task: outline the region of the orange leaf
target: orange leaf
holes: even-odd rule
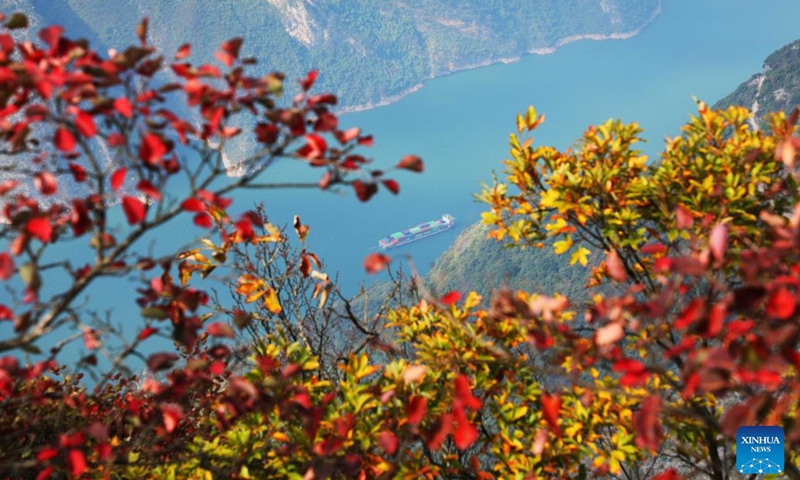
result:
[[[420,157],[413,155],[409,155],[401,159],[396,166],[396,168],[409,170],[410,171],[421,173],[424,169],[423,161]]]
[[[558,424],[559,416],[559,412],[561,408],[562,402],[560,395],[556,394],[552,395],[543,392],[541,399],[542,413],[544,418],[551,430],[553,430],[560,438],[561,432]]]
[[[221,322],[215,322],[207,326],[206,330],[208,334],[214,337],[235,338],[235,334],[231,326],[225,323]]]
[[[391,259],[386,255],[378,253],[371,253],[364,259],[364,267],[368,274],[372,275],[377,273],[386,268],[389,263],[390,263]]]

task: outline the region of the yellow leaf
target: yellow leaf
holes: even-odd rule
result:
[[[542,195],[539,203],[543,207],[555,207],[560,195],[558,191],[553,189],[549,189]]]
[[[567,236],[565,240],[561,240],[554,243],[554,251],[556,255],[561,254],[567,251],[572,247],[573,243],[571,237]]]
[[[282,310],[276,291],[272,288],[270,288],[265,292],[266,294],[263,300],[264,305],[271,313],[276,314],[280,313]]]
[[[581,266],[586,266],[588,262],[588,256],[591,252],[587,249],[583,247],[581,247],[573,253],[570,260],[570,265],[574,265],[576,262],[580,262]]]
[[[465,309],[470,309],[475,307],[479,305],[482,300],[482,297],[474,291],[470,291],[463,305]]]

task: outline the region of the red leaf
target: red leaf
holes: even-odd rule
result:
[[[86,180],[87,176],[85,169],[79,165],[71,162],[68,166],[72,174],[75,181],[80,183]]]
[[[9,279],[13,274],[15,269],[15,265],[12,257],[6,252],[2,252],[0,255],[0,280],[5,281]]]
[[[157,201],[161,201],[161,194],[159,190],[147,180],[142,180],[138,183],[137,188],[138,190],[149,197]]]
[[[225,52],[221,51],[216,51],[215,53],[214,51],[214,56],[221,62],[225,65],[229,67],[232,66],[235,60],[231,55]]]
[[[36,477],[36,480],[45,480],[49,479],[52,474],[55,470],[55,467],[51,465],[45,468],[39,472]]]
[[[50,171],[47,171],[36,174],[34,178],[34,184],[36,187],[43,195],[48,196],[56,193],[58,184],[57,178]]]
[[[239,37],[235,37],[221,44],[222,51],[226,52],[234,58],[238,58],[241,46],[243,43],[243,39]]]
[[[703,317],[704,303],[703,299],[695,298],[686,306],[681,315],[674,323],[675,328],[684,329],[692,325]]]
[[[413,426],[418,425],[425,416],[427,408],[427,400],[425,397],[417,396],[412,396],[405,408],[405,411],[408,423]]]
[[[84,455],[82,451],[75,449],[71,449],[68,454],[68,461],[71,475],[75,477],[79,477],[87,470],[86,461]]]
[[[653,480],[685,480],[684,477],[677,473],[676,469],[670,468],[670,469],[660,474],[653,478]]]
[[[470,447],[478,438],[478,429],[468,421],[465,414],[462,411],[461,415],[458,415],[458,425],[453,433],[453,439],[456,446],[459,450],[464,450]]]
[[[620,380],[620,385],[628,387],[633,387],[642,385],[649,377],[649,373],[644,364],[638,361],[630,359],[622,359],[615,362],[612,368],[614,372],[622,372],[623,376]]]
[[[455,388],[456,398],[463,403],[465,407],[474,410],[481,408],[482,404],[481,400],[473,395],[470,386],[470,381],[465,375],[461,374],[455,380]]]
[[[40,451],[37,455],[37,461],[41,462],[45,462],[54,458],[58,456],[59,452],[58,449],[50,447],[51,448],[45,448]]]
[[[113,148],[121,146],[125,144],[125,138],[120,134],[115,132],[108,136],[107,141],[108,145]]]
[[[682,205],[679,205],[676,210],[676,225],[678,229],[686,229],[691,227],[693,223],[693,217],[691,213],[687,208]]]
[[[64,31],[62,27],[57,25],[53,25],[48,27],[41,30],[39,34],[39,38],[47,44],[53,50],[57,48],[60,39]]]
[[[399,192],[399,185],[395,180],[389,179],[387,179],[382,181],[383,185],[390,191],[394,194],[397,195]]]
[[[206,330],[210,335],[214,337],[235,338],[235,334],[231,326],[223,322],[215,322],[207,326]]]
[[[633,419],[636,436],[636,444],[641,448],[646,448],[652,451],[657,451],[661,444],[663,437],[663,430],[659,419],[661,408],[661,399],[658,395],[653,395],[644,400],[639,411],[634,414]]]
[[[766,308],[766,314],[771,317],[777,318],[783,320],[790,318],[795,313],[796,307],[796,296],[784,287],[780,287],[772,293],[767,301]]]
[[[357,142],[357,144],[361,146],[365,146],[369,147],[373,146],[374,141],[373,140],[373,136],[371,135],[370,135],[362,137],[358,137]]]
[[[356,193],[357,197],[360,201],[365,202],[369,200],[377,191],[377,186],[373,183],[365,183],[360,180],[355,180],[353,183],[353,187]]]
[[[179,405],[167,404],[162,404],[160,407],[162,411],[164,426],[168,433],[173,432],[184,415],[183,410]]]
[[[621,283],[627,281],[627,275],[624,264],[622,262],[617,251],[613,248],[607,255],[606,265],[610,277],[615,280]]]
[[[142,341],[146,339],[152,335],[158,332],[158,329],[154,327],[149,326],[142,329],[142,330],[138,336],[138,341]]]
[[[195,215],[193,219],[193,223],[198,226],[204,228],[210,228],[213,226],[212,217],[206,213],[202,212]]]
[[[313,159],[319,159],[324,158],[327,147],[327,143],[321,136],[314,134],[307,134],[305,137],[307,143],[302,148],[298,150],[298,154],[306,158]]]
[[[368,274],[372,275],[377,273],[387,267],[391,260],[389,256],[383,254],[377,253],[371,253],[365,258],[364,263],[364,267]]]
[[[383,431],[378,434],[377,441],[379,446],[389,455],[394,455],[397,449],[399,442],[396,436],[390,431]]]
[[[424,166],[421,158],[417,156],[413,155],[408,155],[399,161],[395,168],[397,168],[409,170],[415,172],[423,172]]]
[[[727,245],[728,237],[728,229],[726,225],[722,224],[717,224],[712,230],[709,239],[709,249],[716,260],[720,262],[723,260]]]
[[[168,353],[157,353],[149,356],[146,362],[149,369],[154,372],[165,369],[170,368],[173,364],[179,358],[176,354]]]
[[[442,444],[452,430],[453,422],[453,415],[448,413],[442,415],[428,436],[426,443],[429,449],[436,450],[441,447]]]
[[[726,314],[726,306],[723,304],[717,304],[712,307],[708,317],[707,336],[710,337],[715,337],[721,333]]]
[[[441,297],[440,301],[443,305],[448,306],[453,305],[461,299],[461,293],[457,291],[451,291],[446,294],[442,297]]]
[[[307,74],[306,79],[300,80],[300,84],[303,90],[307,91],[312,87],[318,76],[318,70],[312,70]]]
[[[85,347],[89,350],[95,350],[101,346],[97,330],[88,327],[84,327],[83,332],[83,336]]]
[[[357,138],[360,133],[360,128],[354,127],[343,131],[338,131],[334,132],[334,135],[341,144],[345,144]]]
[[[167,148],[157,134],[149,133],[144,136],[139,152],[139,158],[148,165],[154,166],[163,160],[164,155],[167,153]]]
[[[114,109],[118,112],[125,117],[130,118],[133,116],[133,108],[128,98],[124,97],[121,97],[114,100],[113,105]]]
[[[559,436],[561,435],[560,428],[558,424],[559,414],[562,404],[561,396],[557,394],[551,395],[543,392],[541,399],[542,414],[550,429],[555,432]]]
[[[179,60],[187,58],[190,54],[191,50],[191,48],[190,44],[184,44],[179,47],[179,48],[175,56],[175,60]]]
[[[146,213],[146,206],[144,202],[135,197],[129,196],[124,196],[122,199],[122,206],[127,219],[130,224],[136,224],[140,223],[145,219]]]
[[[14,180],[6,180],[1,182],[0,183],[0,196],[4,195],[15,187],[20,183]]]
[[[206,208],[204,203],[200,199],[196,198],[188,198],[182,202],[181,206],[183,210],[193,212],[205,212]]]
[[[78,131],[85,137],[90,138],[94,136],[97,132],[97,128],[93,118],[91,115],[81,110],[80,109],[76,115],[76,119],[75,124]]]
[[[112,174],[110,178],[110,184],[112,191],[118,190],[122,185],[126,177],[127,171],[127,167],[121,167]]]
[[[649,244],[642,246],[640,250],[643,254],[653,255],[652,254],[664,253],[667,251],[667,247],[662,244],[658,243],[653,243]]]
[[[598,329],[595,334],[595,344],[599,347],[604,347],[616,343],[624,337],[624,328],[620,322],[613,322]]]
[[[55,133],[54,138],[55,147],[64,152],[70,152],[74,150],[76,145],[76,141],[73,135],[68,130],[63,127],[59,127]]]
[[[315,123],[314,130],[321,132],[330,132],[336,130],[338,123],[338,118],[334,115],[330,113],[324,112],[319,115],[317,120]]]
[[[53,227],[49,219],[45,217],[36,217],[29,220],[26,225],[26,231],[40,240],[44,243],[49,242],[52,236]]]

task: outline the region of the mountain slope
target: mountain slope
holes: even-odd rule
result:
[[[624,38],[636,33],[660,12],[660,0],[466,0],[455,2],[432,0],[377,2],[370,0],[239,0],[232,2],[205,0],[115,0],[114,9],[94,0],[9,0],[14,8],[38,15],[47,23],[82,23],[106,47],[117,47],[136,41],[133,32],[139,18],[149,16],[152,39],[169,55],[185,41],[193,42],[193,58],[209,62],[221,42],[235,36],[246,38],[244,54],[258,58],[266,68],[285,71],[292,77],[301,77],[308,69],[317,68],[321,70],[320,87],[337,93],[345,110],[385,103],[418,87],[423,80],[480,65],[514,60],[529,52],[543,53],[566,42],[580,38]]]
[[[800,39],[783,47],[771,54],[765,59],[762,72],[753,75],[750,79],[743,83],[732,93],[715,104],[713,108],[725,108],[731,105],[745,106],[754,112],[753,122],[760,127],[764,127],[764,115],[769,112],[782,111],[789,111],[800,104]]]

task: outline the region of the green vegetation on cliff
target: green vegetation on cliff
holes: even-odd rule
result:
[[[788,112],[800,104],[800,39],[777,50],[766,58],[762,72],[754,75],[750,79],[743,83],[732,93],[715,104],[713,108],[725,108],[731,105],[743,106],[752,110],[758,125],[763,128],[765,115],[770,112],[783,111]]]
[[[488,226],[477,223],[465,229],[457,238],[449,249],[439,257],[426,278],[426,283],[438,292],[452,290],[467,291],[475,288],[482,294],[487,295],[503,287],[551,295],[557,293],[565,295],[574,301],[588,300],[594,290],[585,288],[592,263],[584,267],[577,265],[570,266],[568,256],[558,256],[553,254],[552,245],[546,243],[543,248],[510,249],[491,238],[487,238]]]

